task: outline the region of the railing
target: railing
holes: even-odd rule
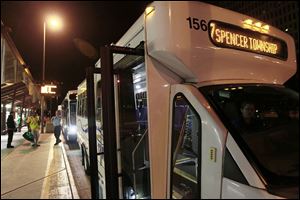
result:
[[[145,137],[145,136],[148,132],[148,129],[146,129],[144,133],[141,137],[141,138],[134,149],[132,153],[132,159],[133,175],[133,184],[134,190],[136,193],[137,195],[137,192],[135,191],[137,191],[136,176],[135,159],[135,154],[140,145],[143,141]],[[143,163],[146,164],[142,167],[138,168],[138,170],[142,170],[147,168],[149,167],[149,163]]]

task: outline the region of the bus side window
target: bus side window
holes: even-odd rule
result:
[[[97,85],[96,94],[96,120],[100,122],[102,121],[102,100],[101,81],[98,81]]]
[[[83,94],[83,115],[86,119],[87,117],[87,94],[86,90]]]
[[[182,94],[179,94],[174,97],[173,110],[172,141],[172,158],[171,162],[172,166],[171,171],[171,190],[172,198],[200,198],[200,193],[199,191],[200,183],[198,174],[200,173],[200,157],[199,159],[200,151],[200,146],[199,142],[200,136],[200,117],[188,101]]]
[[[239,182],[246,185],[250,185],[249,184],[237,164],[234,160],[228,149],[226,148],[225,154],[224,165],[224,177],[228,178],[235,181]]]

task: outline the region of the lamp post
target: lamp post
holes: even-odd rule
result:
[[[46,34],[47,24],[50,25],[51,28],[57,30],[59,30],[62,26],[61,20],[56,16],[50,16],[44,20],[43,27],[44,31],[43,38],[43,60],[42,77],[42,85],[44,84],[45,80],[45,62],[46,56],[45,58],[46,48]],[[41,96],[41,133],[44,133],[44,128],[43,124],[44,120],[43,121],[44,115],[44,107],[43,109],[44,99],[45,98],[42,93]]]

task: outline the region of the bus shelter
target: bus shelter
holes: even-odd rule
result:
[[[11,111],[15,111],[15,119],[17,124],[20,129],[24,123],[24,120],[27,116],[31,109],[39,107],[39,103],[40,95],[39,86],[35,82],[30,72],[29,67],[24,61],[13,41],[9,34],[11,31],[10,27],[5,26],[1,20],[1,134],[6,134],[6,120],[8,115]]]

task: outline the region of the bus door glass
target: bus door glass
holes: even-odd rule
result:
[[[99,78],[99,79],[96,83],[95,104],[96,108],[95,112],[96,118],[96,128],[97,148],[97,152],[104,152],[104,148],[103,133],[102,128],[103,124],[102,117],[102,110],[103,112],[102,105],[102,97],[101,82],[101,78]],[[98,180],[99,186],[99,197],[101,198],[105,198],[105,171],[104,156],[102,155],[98,155],[97,158],[98,167],[98,171],[99,181]]]
[[[174,97],[173,101],[172,112],[172,121],[171,144],[171,157],[170,164],[171,162],[170,179],[170,194],[171,198],[179,199],[186,198],[192,199],[196,198],[196,199],[200,198],[200,173],[201,163],[200,165],[201,157],[201,145],[200,141],[201,137],[200,118],[198,114],[189,101],[182,93],[177,93]]]
[[[143,59],[131,65],[118,71],[117,80],[118,99],[119,119],[117,126],[119,129],[119,135],[121,154],[122,189],[123,193],[123,198],[129,199],[134,198],[150,198],[150,176],[148,144],[147,108],[147,97],[146,76],[144,60]]]

